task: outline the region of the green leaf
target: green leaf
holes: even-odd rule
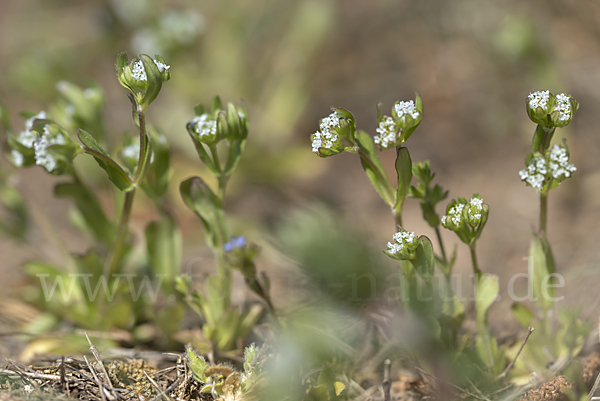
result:
[[[519,302],[514,302],[511,307],[511,312],[515,318],[523,328],[528,328],[530,323],[536,315],[532,312],[529,308],[523,304]]]
[[[364,155],[361,155],[361,164],[370,181],[383,199],[392,208],[395,202],[394,195],[394,191],[382,167],[376,152],[374,144],[371,138],[366,132],[360,130],[356,132],[356,138],[357,144]]]
[[[115,228],[105,214],[96,195],[85,186],[79,183],[60,183],[55,186],[54,191],[55,196],[62,198],[70,198],[74,201],[76,206],[84,220],[86,228],[94,237],[98,241],[105,244],[112,244],[115,233]]]
[[[405,147],[401,147],[397,149],[397,156],[395,164],[396,172],[397,172],[398,184],[396,196],[396,201],[393,209],[396,210],[400,213],[402,212],[404,203],[407,196],[412,178],[412,163],[408,149]]]
[[[191,347],[187,346],[187,354],[188,364],[194,375],[200,382],[205,383],[209,380],[207,378],[205,375],[205,371],[210,365],[202,356],[198,356]]]
[[[180,192],[185,204],[201,218],[208,235],[209,244],[214,248],[220,248],[229,238],[228,230],[225,224],[225,217],[221,201],[212,191],[200,177],[190,177],[182,182],[180,186]]]
[[[239,162],[241,158],[246,142],[246,138],[236,140],[230,144],[229,153],[227,164],[225,168],[224,175],[231,175]]]
[[[433,278],[435,263],[434,262],[434,255],[433,246],[429,238],[423,235],[418,238],[419,244],[416,250],[416,256],[413,262],[416,271],[420,275],[427,281],[427,280],[431,281]]]
[[[106,171],[111,182],[124,193],[134,189],[133,183],[129,175],[119,164],[109,157],[102,147],[98,143],[91,134],[79,128],[78,133],[78,137],[83,144],[85,153],[87,153],[93,156],[100,167]]]
[[[180,274],[182,243],[181,233],[173,217],[167,214],[163,214],[160,221],[154,221],[148,224],[145,231],[147,249],[153,273],[159,275],[165,275],[165,281],[171,287],[175,278]]]
[[[194,130],[191,124],[187,123],[187,129],[188,133],[193,141],[198,155],[202,161],[212,173],[216,175],[220,175],[220,172],[215,165],[205,148],[203,142],[200,141],[198,135]]]
[[[115,63],[115,67],[118,78],[121,85],[128,89],[132,90],[131,86],[128,85],[126,81],[123,77],[123,72],[124,68],[128,65],[128,58],[127,53],[123,52],[118,55]]]
[[[157,65],[151,57],[142,53],[139,57],[143,64],[147,77],[147,87],[143,97],[140,103],[146,106],[150,104],[158,95],[162,87],[162,76],[158,69]]]
[[[484,330],[487,331],[487,315],[489,307],[494,303],[499,293],[499,281],[497,276],[489,274],[484,274],[476,284],[475,288],[476,302],[475,300],[477,323],[480,331]]]

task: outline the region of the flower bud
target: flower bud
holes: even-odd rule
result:
[[[545,91],[539,91],[529,94],[526,103],[527,111],[531,120],[546,129],[551,129],[556,127],[561,128],[569,124],[573,116],[580,106],[571,96],[563,93],[554,95],[547,90]]]
[[[374,143],[379,145],[380,149],[388,149],[400,146],[402,143],[406,142],[421,122],[423,109],[422,105],[422,101],[418,93],[416,96],[416,103],[412,101],[397,101],[392,109],[392,117],[388,116],[382,116],[380,109],[378,115],[378,127],[376,130],[377,134],[374,138]]]
[[[550,114],[551,119],[555,126],[561,128],[569,124],[573,117],[579,106],[578,102],[574,100],[571,96],[562,93],[555,96],[553,108]]]
[[[418,238],[416,238],[414,232],[409,232],[401,228],[398,232],[393,235],[393,242],[387,242],[388,249],[383,252],[393,259],[402,260],[406,260],[414,258],[417,247],[419,243]]]
[[[472,244],[478,239],[487,221],[489,213],[489,205],[485,204],[479,194],[474,194],[469,202],[464,198],[458,198],[458,200],[453,200],[448,204],[445,215],[441,219],[442,226],[456,233],[463,242],[467,244]]]
[[[321,157],[326,157],[335,155],[343,152],[345,148],[340,131],[342,127],[341,122],[345,118],[336,112],[333,112],[328,116],[322,119],[321,118],[319,131],[311,135],[312,147],[312,151]]]
[[[18,167],[26,167],[34,164],[42,167],[48,172],[55,175],[59,175],[63,173],[67,164],[70,164],[75,156],[79,151],[79,147],[70,139],[67,133],[58,125],[52,121],[46,119],[46,113],[43,111],[36,115],[30,114],[30,118],[25,121],[25,130],[16,135],[10,135],[8,141],[11,151],[9,158],[14,165]]]
[[[130,90],[138,104],[145,110],[150,103],[156,98],[162,87],[162,83],[170,79],[170,66],[165,63],[163,58],[157,55],[154,60],[148,56],[143,54],[139,56],[139,59],[135,58],[128,64],[127,53],[121,53],[118,57],[116,63],[117,76],[121,85]]]
[[[553,99],[553,95],[547,90],[545,91],[540,91],[534,92],[529,94],[526,102],[527,112],[531,120],[537,124],[544,126],[548,126],[548,118],[547,118],[550,113],[551,104]]]

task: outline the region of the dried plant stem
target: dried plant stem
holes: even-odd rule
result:
[[[513,359],[505,369],[497,378],[498,379],[504,378],[510,370],[516,361],[523,349],[530,336],[535,329],[533,327],[529,327],[528,330],[529,330],[526,336],[517,353]]]
[[[383,389],[384,397],[384,401],[390,401],[391,397],[391,381],[390,377],[391,369],[391,360],[387,358],[384,362],[383,381],[382,385]]]
[[[595,398],[597,398],[598,397],[594,397],[594,395],[597,389],[600,384],[600,374],[598,374],[596,378],[595,382],[590,392],[589,393],[586,401],[590,401]]]

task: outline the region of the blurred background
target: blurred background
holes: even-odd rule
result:
[[[377,102],[387,114],[395,101],[413,99],[417,91],[424,101],[424,121],[407,143],[414,161],[430,160],[437,182],[451,191],[447,200],[479,193],[490,206],[490,219],[478,246],[480,269],[500,276],[502,300],[492,307],[491,326],[507,335],[518,327],[509,315],[506,288],[513,274],[527,271],[527,247],[538,218],[538,195],[518,180],[535,127],[525,113],[525,97],[532,91],[569,92],[582,106],[571,124],[556,135],[566,137],[578,173],[550,195],[549,233],[559,272],[566,278],[563,303],[583,306],[584,316],[596,323],[599,306],[600,238],[600,137],[597,132],[600,103],[600,4],[593,1],[548,0],[488,2],[473,0],[433,1],[351,0],[87,0],[1,0],[0,5],[0,101],[8,106],[15,131],[22,129],[21,110],[39,112],[57,97],[56,83],[67,80],[83,87],[93,81],[105,90],[107,131],[114,144],[125,131],[134,131],[129,103],[115,76],[114,61],[120,52],[159,54],[171,65],[172,77],[148,112],[148,120],[167,134],[175,154],[171,204],[184,230],[184,265],[207,253],[199,220],[182,203],[177,192],[179,181],[193,174],[204,174],[185,129],[197,103],[208,104],[214,95],[237,104],[243,99],[249,110],[250,134],[244,158],[231,184],[227,208],[239,232],[264,247],[258,267],[275,277],[274,300],[277,305],[288,303],[288,273],[315,249],[300,236],[309,220],[352,233],[357,242],[374,248],[381,264],[394,271],[396,265],[379,253],[396,230],[390,213],[362,171],[358,158],[348,153],[322,160],[311,152],[309,136],[333,107],[343,107],[354,113],[359,128],[375,134]],[[88,244],[68,224],[69,201],[53,199],[52,187],[59,180],[34,167],[12,176],[26,196],[34,222],[30,245],[0,238],[0,293],[10,295],[23,284],[22,262],[39,257],[61,262],[56,242],[62,242],[71,252],[83,252]],[[408,199],[404,216],[405,229],[434,238],[434,232],[423,222],[418,202]],[[134,209],[134,223],[141,231],[154,212],[150,202],[140,196]],[[469,273],[470,264],[466,247],[460,243],[456,273]],[[380,153],[389,175],[393,176],[394,151]],[[327,275],[328,265],[316,263],[314,275]],[[443,232],[447,246],[458,242],[453,233]],[[59,229],[60,237],[48,235],[50,226]],[[88,177],[102,181],[100,169]],[[114,207],[109,199],[104,206],[109,210]],[[524,280],[518,290],[527,291]]]

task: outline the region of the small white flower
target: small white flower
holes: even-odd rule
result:
[[[394,108],[399,119],[405,120],[407,115],[411,117],[415,120],[419,117],[420,113],[416,108],[414,103],[411,99],[410,101],[401,101],[395,104]]]
[[[393,234],[393,242],[388,242],[388,248],[387,252],[391,254],[396,254],[403,250],[406,246],[410,246],[414,247],[415,233],[413,232],[409,232],[401,228],[400,231]]]
[[[24,161],[24,157],[23,154],[22,154],[16,150],[12,150],[11,153],[11,155],[13,163],[16,167],[20,167],[22,166]]]
[[[442,223],[445,224],[448,218],[457,226],[459,226],[462,219],[462,212],[465,206],[466,205],[462,203],[458,203],[452,207],[448,212],[448,214],[443,216],[442,219]]]
[[[313,135],[312,144],[312,152],[318,153],[318,148],[325,148],[332,149],[338,144],[339,146],[339,139],[338,135],[330,131],[340,127],[340,116],[335,112],[322,119],[320,123],[320,131],[318,131]]]
[[[138,60],[132,67],[132,77],[139,81],[147,81],[147,75],[142,61]],[[153,60],[158,69],[161,73],[170,69],[170,66],[163,63],[159,61]]]
[[[322,119],[320,125],[320,131],[323,133],[328,132],[332,129],[339,128],[340,126],[340,116],[335,112]]]
[[[483,200],[479,198],[472,198],[470,201],[471,208],[473,209],[473,208],[477,210],[482,210]]]
[[[569,163],[569,157],[566,148],[554,144],[547,157],[538,156],[530,160],[526,169],[519,171],[520,178],[536,190],[540,191],[548,180],[555,179],[561,181],[572,176],[570,175],[578,169],[573,164]]]
[[[472,198],[470,201],[470,206],[468,212],[469,221],[472,225],[476,225],[480,223],[482,217],[483,205],[483,200],[479,198]]]
[[[216,133],[217,127],[217,121],[212,119],[205,113],[199,116],[195,116],[191,121],[191,123],[194,127],[195,132],[201,137],[209,135],[213,137]]]
[[[48,147],[55,145],[65,145],[66,143],[65,137],[60,132],[53,137],[47,125],[43,128],[43,134],[39,136],[34,144],[34,147],[36,164],[45,168],[48,172],[52,172],[57,166],[57,162],[54,156],[48,153]]]
[[[570,119],[572,114],[571,107],[570,99],[571,97],[562,93],[555,96],[556,103],[554,109],[559,111],[559,115],[558,119],[561,121],[566,121]]]
[[[397,138],[396,135],[396,128],[394,120],[391,117],[387,116],[379,123],[379,127],[375,130],[379,135],[374,136],[374,143],[378,145],[383,149],[387,149],[390,145],[395,143]]]
[[[402,243],[396,243],[388,242],[387,247],[388,245],[388,252],[392,254],[396,254],[400,252],[404,247]]]
[[[549,162],[550,171],[553,178],[557,179],[563,176],[566,178],[570,177],[571,173],[575,172],[577,169],[573,164],[569,163],[569,157],[565,148],[554,145],[551,150],[549,158],[550,158],[551,162]]]
[[[547,89],[546,91],[540,91],[534,92],[528,95],[530,109],[534,109],[539,108],[546,109],[550,95],[550,93]]]
[[[25,121],[25,130],[20,132],[17,137],[17,141],[28,148],[32,148],[37,137],[37,134],[30,129],[32,129],[34,120],[39,119],[46,119],[47,117],[45,111],[41,111],[41,112]]]
[[[393,237],[395,241],[400,242],[407,242],[411,244],[412,244],[414,240],[415,234],[414,232],[401,231],[396,233],[395,233]]]

